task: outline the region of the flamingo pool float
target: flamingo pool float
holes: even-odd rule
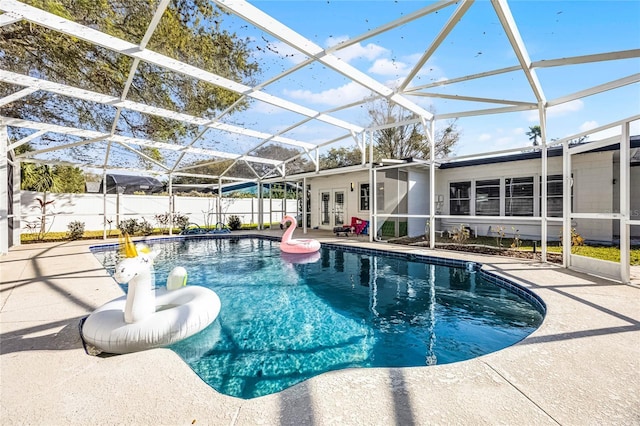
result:
[[[297,226],[297,222],[294,217],[287,215],[281,220],[282,225],[288,221],[292,223],[286,230],[282,238],[280,245],[281,250],[286,253],[312,253],[317,252],[320,248],[320,242],[314,239],[293,239],[291,238],[294,231]]]

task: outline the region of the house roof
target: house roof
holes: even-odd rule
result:
[[[137,191],[152,192],[162,192],[165,188],[165,184],[155,178],[145,176],[118,174],[107,174],[106,178],[107,184],[107,193],[113,193],[117,192],[124,193],[132,193]],[[103,191],[101,182],[99,193]]]
[[[541,159],[542,153],[540,149],[536,149],[529,152],[524,152],[515,154],[499,156],[480,158],[469,160],[454,161],[440,164],[439,169],[447,169],[472,166],[501,163],[534,159]],[[557,145],[549,148],[547,152],[547,157],[555,157],[563,155],[563,151],[562,146]],[[602,152],[619,150],[620,143],[594,149],[588,152]],[[640,148],[640,135],[630,136],[630,144],[631,148]],[[634,160],[632,158],[632,162],[640,162],[640,159]]]

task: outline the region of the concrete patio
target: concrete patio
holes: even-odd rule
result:
[[[429,252],[438,256],[475,260],[534,291],[547,303],[548,313],[542,327],[520,343],[498,352],[465,362],[429,367],[394,369],[353,369],[327,373],[274,395],[248,400],[225,396],[208,387],[172,350],[159,349],[121,356],[97,357],[86,355],[79,334],[79,320],[103,303],[123,293],[87,248],[102,240],[22,245],[0,258],[1,277],[0,292],[0,389],[1,395],[0,422],[5,425],[26,424],[255,425],[338,425],[485,424],[640,425],[640,288],[567,271],[553,265],[441,251]],[[421,248],[369,243],[362,238],[322,235],[322,241],[423,253]]]

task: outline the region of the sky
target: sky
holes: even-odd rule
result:
[[[640,49],[640,0],[626,1],[511,1],[509,5],[530,58],[535,61],[634,49]],[[433,3],[421,1],[281,1],[253,0],[252,4],[322,48],[328,48]],[[490,2],[481,0],[475,2],[409,85],[410,87],[516,65],[518,61]],[[409,73],[457,7],[453,5],[419,20],[371,38],[336,53],[339,58],[388,87],[396,87]],[[548,139],[562,138],[640,113],[640,82],[613,91],[562,104],[547,111]],[[265,92],[304,105],[317,111],[326,111],[367,95],[367,89],[316,63],[264,87]],[[540,122],[537,110],[463,118],[456,123],[462,134],[454,153],[461,155],[520,147],[530,144],[526,131]],[[625,60],[536,69],[546,100],[553,100],[585,89],[640,72],[640,57]],[[225,25],[240,36],[249,38],[263,70],[257,81],[265,81],[305,60],[304,55],[252,26],[230,17],[225,19]],[[428,89],[432,93],[535,102],[535,97],[522,71]],[[232,120],[270,132],[282,131],[303,118],[258,102],[240,116],[234,116]],[[481,102],[465,102],[436,98],[409,96],[410,100],[424,108],[442,114],[505,106]],[[308,123],[284,134],[299,140],[320,143],[346,133],[325,125]],[[366,127],[370,121],[364,107],[331,113],[335,117]],[[632,125],[632,134],[640,134],[640,122]],[[351,139],[337,145],[351,144]]]

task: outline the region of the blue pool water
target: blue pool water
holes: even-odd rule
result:
[[[543,316],[530,302],[495,284],[495,280],[480,272],[369,253],[360,253],[323,247],[315,259],[302,259],[281,254],[278,241],[251,238],[203,239],[198,238],[155,244],[151,248],[161,251],[155,262],[156,284],[162,285],[173,266],[184,266],[188,272],[188,284],[209,287],[219,295],[223,306],[218,319],[204,331],[170,347],[186,361],[203,380],[221,393],[243,398],[251,398],[277,392],[324,372],[352,367],[407,367],[449,363],[469,359],[505,348],[523,339],[541,324]],[[95,253],[111,272],[119,257],[115,250]]]

